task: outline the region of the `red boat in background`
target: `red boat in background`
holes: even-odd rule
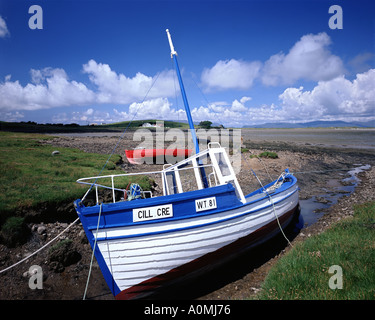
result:
[[[173,164],[189,157],[192,153],[192,149],[135,149],[131,150],[125,150],[125,154],[128,160],[132,164],[140,164],[144,163],[149,164],[158,164],[169,163]]]

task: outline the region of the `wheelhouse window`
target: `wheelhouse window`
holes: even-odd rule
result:
[[[211,146],[206,150],[174,165],[165,165],[163,172],[163,177],[164,195],[168,195],[185,192],[231,183],[234,187],[238,198],[245,203],[245,199],[227,155],[224,148],[222,148],[217,142],[216,147]]]

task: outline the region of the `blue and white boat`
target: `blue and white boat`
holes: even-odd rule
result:
[[[196,137],[184,88],[178,66],[176,53],[168,30],[167,31],[172,57],[175,63],[181,90],[193,138],[195,142],[196,154],[173,165],[165,165],[163,170],[155,172],[144,172],[138,174],[145,175],[151,174],[159,176],[163,189],[163,195],[157,196],[138,190],[136,184],[131,191],[114,186],[125,177],[138,175],[137,173],[81,178],[77,182],[90,185],[90,190],[96,191],[96,205],[84,206],[86,196],[75,201],[75,207],[106,282],[116,299],[130,299],[146,297],[161,288],[210,270],[215,266],[225,262],[244,251],[266,241],[277,234],[291,221],[293,216],[299,209],[299,203],[297,179],[286,169],[278,179],[245,196],[237,179],[226,150],[217,143],[209,143],[206,150],[200,151]],[[110,189],[112,193],[112,203],[99,203],[98,190],[102,188]],[[130,192],[132,201],[116,200],[117,192]],[[101,181],[110,181],[106,187]]]

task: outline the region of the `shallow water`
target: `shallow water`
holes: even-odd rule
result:
[[[241,134],[245,141],[251,141],[258,142],[263,141],[272,142],[270,141],[292,142],[300,144],[316,146],[333,146],[343,148],[366,149],[375,149],[375,129],[320,129],[313,128],[309,129],[242,129]]]
[[[327,188],[322,188],[322,194],[313,197],[305,200],[300,200],[301,212],[301,217],[305,226],[310,225],[316,222],[325,212],[329,207],[337,203],[338,200],[345,195],[348,196],[353,192],[360,181],[357,175],[365,170],[369,170],[371,166],[367,164],[365,165],[357,164],[357,166],[347,172],[351,177],[344,178],[330,179],[327,183]]]

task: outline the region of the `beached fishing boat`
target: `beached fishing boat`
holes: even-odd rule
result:
[[[142,163],[152,164],[175,163],[188,157],[192,154],[192,149],[149,149],[141,148],[139,149],[133,149],[125,150],[125,154],[128,160],[132,164],[144,164]]]
[[[243,194],[226,150],[218,142],[210,142],[206,150],[200,151],[174,49],[170,35],[167,29],[168,38],[192,135],[195,145],[195,154],[173,165],[165,165],[162,171],[101,176],[78,179],[77,182],[90,185],[90,188],[83,198],[75,201],[75,207],[104,277],[114,296],[118,299],[128,299],[141,298],[151,294],[160,288],[208,271],[217,265],[225,262],[244,251],[266,241],[280,232],[292,219],[299,207],[297,180],[287,169],[274,181],[247,195]],[[148,193],[135,184],[129,188],[115,187],[122,179],[149,174],[158,176],[161,182],[163,194],[158,196]],[[100,203],[97,191],[102,188],[111,190],[112,198],[110,203]],[[95,191],[95,204],[84,206],[85,199],[91,190]],[[126,192],[128,197],[118,197]]]

